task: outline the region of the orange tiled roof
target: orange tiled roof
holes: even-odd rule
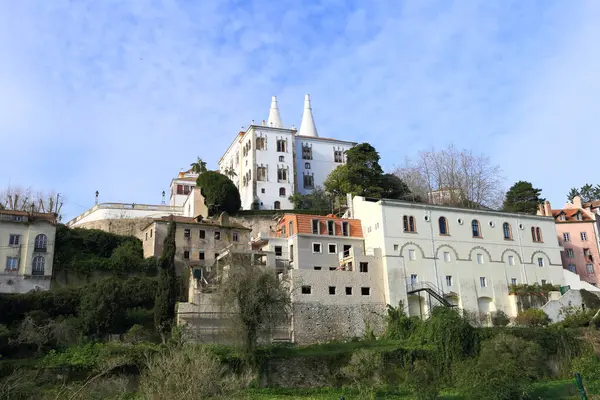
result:
[[[363,238],[361,221],[356,219],[346,219],[337,217],[331,214],[326,216],[321,215],[299,214],[285,214],[280,220],[278,226],[277,232],[278,237],[282,237],[282,228],[286,226],[286,236],[290,236],[289,227],[289,221],[293,222],[293,234],[299,233],[308,234],[312,234],[312,220],[317,220],[321,221],[319,234],[325,235],[328,233],[325,221],[333,220],[335,223],[335,236],[342,236],[342,229],[341,222],[349,222],[349,237]]]
[[[557,221],[562,222],[575,222],[588,221],[592,220],[582,209],[576,208],[570,209],[558,209],[552,210],[552,215]],[[579,212],[583,218],[577,221],[576,216]],[[562,215],[566,216],[564,221],[560,221],[559,218]]]
[[[18,210],[0,209],[0,215],[26,216],[32,219],[41,220],[45,220],[52,223],[56,223],[57,219],[56,214],[52,213],[45,213],[33,212],[33,213],[25,211]]]

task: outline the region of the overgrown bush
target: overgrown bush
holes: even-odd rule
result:
[[[501,327],[506,326],[510,323],[510,319],[507,314],[503,311],[499,310],[491,313],[491,317],[492,325],[496,327]]]
[[[407,375],[407,382],[415,399],[420,400],[434,400],[439,397],[440,389],[439,379],[433,366],[425,360],[416,360]]]
[[[467,398],[475,400],[513,400],[526,398],[532,389],[532,383],[542,376],[541,366],[543,362],[542,351],[539,345],[510,335],[501,334],[492,339],[482,343],[479,356],[475,359],[465,361],[457,369],[457,386],[461,394]]]
[[[584,309],[576,307],[570,307],[561,310],[561,312],[564,317],[562,321],[558,323],[561,326],[567,328],[572,328],[589,327],[592,320],[598,310],[596,309]]]
[[[384,369],[382,354],[378,351],[360,349],[353,353],[347,365],[342,369],[342,373],[350,380],[363,396],[367,396],[373,392],[375,388],[383,383],[382,376]]]
[[[519,312],[515,320],[516,324],[520,326],[531,327],[538,327],[545,326],[549,325],[551,321],[547,314],[543,310],[534,308],[530,308],[526,310]]]
[[[247,385],[250,381],[249,376],[243,374],[239,376],[232,374],[219,360],[215,354],[203,347],[189,344],[180,347],[170,348],[150,360],[141,377],[140,384],[140,392],[145,399],[165,399],[194,400],[217,396],[226,396]]]
[[[587,354],[572,361],[572,373],[579,372],[583,379],[584,385],[590,394],[600,394],[600,356],[593,354]]]
[[[387,314],[385,318],[386,326],[383,336],[385,338],[393,340],[399,340],[408,339],[413,332],[414,332],[421,321],[418,317],[408,317],[404,311],[404,307],[401,301],[397,307],[387,306]]]
[[[64,288],[55,290],[25,293],[26,294],[0,294],[0,323],[8,325],[22,319],[25,314],[37,310],[42,310],[51,317],[75,315],[79,307],[80,297],[82,292],[81,288]]]

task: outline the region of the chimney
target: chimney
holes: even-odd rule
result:
[[[552,216],[552,212],[550,203],[547,199],[544,203],[544,206],[545,216]]]
[[[580,196],[574,196],[572,202],[574,206],[578,208],[582,208],[582,201]]]
[[[537,215],[542,216],[546,216],[545,211],[544,205],[540,203],[539,205],[538,203],[538,208]]]
[[[222,225],[228,225],[229,223],[228,215],[227,212],[222,212],[219,217],[219,224]]]

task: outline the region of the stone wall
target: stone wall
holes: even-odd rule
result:
[[[0,293],[27,293],[33,290],[50,290],[51,281],[49,276],[45,277],[37,277],[29,276],[25,277],[21,275],[7,274],[0,274]]]
[[[295,357],[275,359],[268,360],[266,365],[261,374],[260,387],[311,388],[338,386],[343,380],[341,373],[341,368],[348,363],[352,353],[348,353],[331,357]]]
[[[326,305],[315,303],[293,303],[293,340],[296,344],[303,345],[328,342],[334,340],[346,339],[354,337],[363,337],[368,327],[377,335],[383,332],[385,325],[386,304]]]
[[[252,229],[250,234],[252,238],[258,236],[258,233],[262,233],[268,235],[274,234],[277,226],[277,220],[273,219],[272,215],[246,215],[242,216],[229,216],[230,222],[235,222]]]
[[[149,218],[132,218],[130,219],[112,219],[100,220],[83,223],[77,226],[77,228],[96,229],[102,230],[106,232],[122,235],[140,237],[141,229],[148,225],[153,220]]]

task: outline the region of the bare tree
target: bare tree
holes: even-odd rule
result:
[[[469,150],[458,150],[453,144],[445,149],[439,150],[433,149],[421,152],[415,161],[406,158],[403,166],[397,168],[394,173],[408,185],[412,193],[431,203],[437,203],[457,206],[497,208],[501,205],[504,193],[502,188],[503,180],[499,165],[492,165],[488,156],[475,154]]]
[[[6,209],[22,211],[31,211],[45,213],[53,213],[60,214],[63,204],[64,198],[59,194],[54,191],[45,192],[41,191],[35,191],[31,188],[25,188],[21,186],[16,186],[10,185],[4,190],[0,191],[0,206]]]

